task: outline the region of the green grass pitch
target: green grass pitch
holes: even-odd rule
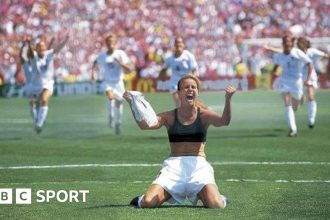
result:
[[[182,206],[165,204],[160,209],[137,209],[127,205],[132,198],[143,193],[157,175],[161,164],[169,153],[169,146],[165,129],[146,131],[139,130],[126,103],[124,105],[124,113],[121,136],[114,135],[114,130],[107,127],[107,114],[104,96],[85,96],[52,97],[49,104],[49,114],[43,132],[38,136],[33,130],[27,100],[18,98],[10,99],[0,99],[0,188],[32,188],[32,205],[0,205],[0,219],[190,219],[330,219],[330,213],[330,96],[330,90],[319,90],[317,94],[318,102],[318,111],[316,127],[311,131],[307,126],[307,103],[301,106],[296,116],[298,128],[298,136],[294,138],[287,137],[288,130],[283,111],[283,105],[280,95],[273,91],[259,91],[237,92],[232,99],[232,120],[229,127],[209,128],[206,150],[207,160],[213,164],[216,181],[221,192],[230,199],[230,203],[225,210],[204,209],[200,201],[195,208],[186,201]],[[48,203],[37,203],[35,192],[39,190],[89,190],[86,202],[60,202],[52,200]],[[173,101],[169,93],[145,94],[157,113],[173,108]],[[224,100],[224,92],[203,92],[200,99],[211,108],[218,112],[222,111]],[[157,164],[153,166],[105,167],[88,166],[84,167],[63,167],[38,169],[25,167],[31,166],[73,165],[77,164]],[[21,169],[8,169],[21,165]]]

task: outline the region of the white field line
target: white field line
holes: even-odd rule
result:
[[[70,120],[72,121],[68,122],[65,120],[58,120],[55,122],[68,123],[76,122],[83,123],[101,123],[106,121],[105,118],[98,117],[94,118],[96,117],[91,118],[87,116],[89,115],[82,115],[80,116],[84,118],[82,121],[79,115],[79,117],[71,117]],[[32,118],[5,118],[0,121],[0,124],[33,124],[33,122]]]
[[[256,183],[265,182],[285,183],[330,183],[330,180],[313,180],[315,179],[309,180],[269,180],[251,179],[227,179],[224,181],[229,182],[252,182]]]
[[[30,169],[45,169],[66,168],[74,168],[95,167],[158,167],[162,166],[159,164],[137,163],[139,164],[122,163],[124,164],[74,164],[52,165],[37,165],[15,166],[0,166],[0,170],[9,170]],[[215,166],[220,165],[275,165],[330,165],[330,162],[321,162],[299,161],[294,161],[272,162],[259,162],[229,161],[226,161],[222,162],[210,162],[210,164]]]
[[[271,182],[276,183],[330,183],[330,180],[308,179],[310,180],[285,180],[281,179],[277,180],[272,180],[252,179],[225,179],[224,182],[237,182],[258,183],[267,183]],[[65,181],[61,182],[57,181],[55,182],[24,182],[18,183],[20,182],[12,183],[0,183],[0,185],[20,185],[24,184],[27,185],[27,184],[31,185],[52,184],[52,185],[63,184],[122,184],[122,181]],[[131,181],[127,181],[126,183],[141,184],[151,184],[152,180],[148,181],[144,180],[143,181],[139,180],[135,180]]]

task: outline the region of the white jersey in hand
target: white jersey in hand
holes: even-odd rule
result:
[[[165,60],[165,64],[164,64],[163,68],[166,69],[170,68],[172,73],[171,79],[172,78],[177,78],[178,80],[185,75],[192,72],[192,70],[196,69],[197,71],[198,67],[198,66],[195,58],[193,54],[186,50],[185,49],[179,57],[175,57],[175,55],[174,54],[169,57]]]
[[[302,51],[301,50],[296,48],[292,48],[291,52],[289,54],[281,53],[276,55],[275,58],[275,64],[280,65],[282,68],[282,72],[281,79],[284,80],[288,80],[293,81],[297,80],[302,79],[303,75],[303,68],[307,63],[311,63],[312,62],[310,58]]]
[[[100,72],[103,76],[103,80],[107,82],[117,82],[124,79],[124,74],[123,69],[120,65],[115,59],[121,60],[120,61],[124,64],[129,64],[130,62],[128,55],[122,50],[116,49],[112,54],[108,54],[107,51],[105,51],[99,54],[97,58],[97,63],[99,67],[100,71]]]
[[[141,121],[144,120],[149,126],[153,126],[157,125],[158,121],[157,115],[156,114],[154,110],[148,101],[146,101],[142,93],[141,93],[137,91],[130,91],[130,93],[132,97],[132,108],[135,118],[137,121]]]

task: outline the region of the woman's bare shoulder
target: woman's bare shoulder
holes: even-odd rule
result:
[[[209,109],[200,108],[200,109],[201,116],[205,116],[216,115],[219,114]]]
[[[170,111],[163,112],[158,114],[159,117],[161,117],[165,125],[168,126],[172,125],[174,120],[174,110],[170,110]]]
[[[159,113],[159,115],[167,116],[171,116],[172,115],[173,117],[174,113],[174,109],[172,110],[171,110]]]
[[[208,127],[213,122],[219,119],[220,117],[221,119],[221,115],[211,110],[207,109],[201,109],[200,111],[200,115],[202,122],[204,125],[204,126]]]

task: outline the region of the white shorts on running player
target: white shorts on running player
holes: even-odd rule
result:
[[[122,81],[115,82],[111,82],[103,81],[101,85],[101,87],[104,93],[107,91],[112,90],[114,95],[115,99],[120,101],[123,100],[123,95],[125,91],[125,89],[124,82]]]
[[[196,156],[181,156],[179,157],[170,157],[163,162],[162,168],[157,178],[153,182],[153,184],[158,184],[173,197],[167,202],[173,203],[177,203],[182,204],[187,196],[192,204],[196,205],[198,200],[197,195],[203,188],[207,184],[215,184],[214,173],[212,166],[208,163],[204,157]]]
[[[26,89],[28,90],[26,94],[27,94],[28,97],[35,96],[39,96],[44,89],[46,89],[48,90],[50,95],[54,94],[53,93],[54,85],[54,80],[51,80],[44,82],[40,84],[29,84],[28,88]]]
[[[294,99],[299,100],[300,100],[303,94],[303,83],[302,79],[296,80],[289,80],[287,79],[285,80],[281,78],[280,79],[278,83],[278,92],[280,93],[284,93],[289,92]]]

